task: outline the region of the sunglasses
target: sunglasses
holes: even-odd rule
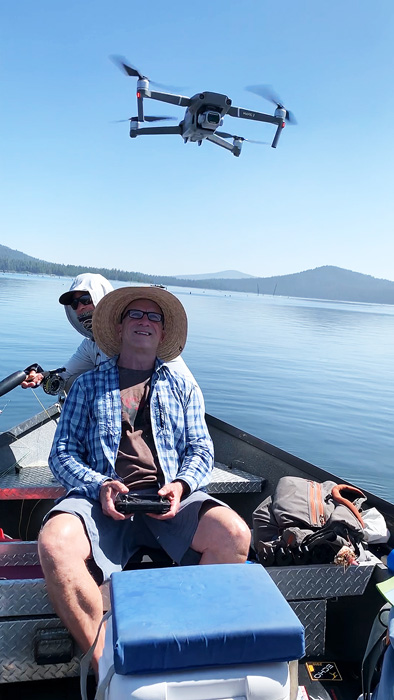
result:
[[[92,299],[90,295],[91,294],[84,294],[77,298],[73,298],[73,299],[70,304],[71,308],[75,311],[78,307],[80,303],[81,304],[85,306],[91,304],[92,304]]]
[[[164,321],[164,316],[162,313],[154,312],[150,312],[134,309],[129,309],[123,313],[121,318],[121,322],[123,322],[124,318],[127,316],[132,319],[137,320],[142,319],[145,314],[149,320],[156,323]]]

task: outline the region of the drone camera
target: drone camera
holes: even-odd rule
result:
[[[212,130],[216,130],[216,128],[222,124],[222,117],[220,112],[213,111],[209,110],[202,113],[198,116],[198,123],[200,127]]]
[[[210,123],[217,125],[220,123],[220,115],[217,113],[212,112],[208,112],[206,115],[207,121]]]

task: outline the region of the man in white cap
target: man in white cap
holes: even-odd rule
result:
[[[60,296],[59,303],[64,305],[67,318],[72,326],[85,338],[70,359],[65,364],[66,370],[59,375],[66,381],[65,388],[67,392],[75,378],[84,372],[90,370],[108,358],[100,349],[94,340],[92,330],[92,316],[95,307],[102,298],[113,289],[111,283],[100,274],[90,273],[82,273],[73,280],[69,290]],[[36,388],[43,382],[44,373],[32,370],[21,385],[24,388]]]
[[[112,358],[91,372],[81,375],[74,383],[65,403],[51,451],[50,464],[52,471],[69,492],[47,516],[39,538],[39,553],[50,597],[58,614],[84,652],[93,644],[102,615],[102,602],[98,584],[123,567],[140,546],[163,548],[177,564],[244,563],[249,550],[250,532],[245,522],[226,505],[201,490],[209,483],[213,462],[213,447],[205,422],[202,395],[194,380],[183,376],[169,361],[183,350],[187,334],[187,319],[183,306],[175,296],[162,288],[130,287],[116,290],[105,296],[96,308],[93,318],[93,333],[99,347]],[[132,520],[115,508],[119,494],[127,494],[130,489],[133,493],[159,495],[169,500],[170,510],[161,515],[136,512]],[[101,634],[93,660],[95,670],[102,651],[103,639]]]

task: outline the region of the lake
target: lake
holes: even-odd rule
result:
[[[173,287],[168,289],[179,297],[189,316],[189,335],[183,357],[203,390],[207,412],[394,502],[394,306],[334,302]],[[83,339],[69,324],[58,298],[70,285],[71,279],[0,273],[0,314],[2,333],[0,368],[0,379],[37,361],[47,370],[62,366]],[[0,433],[5,431],[51,404],[55,400],[40,389],[34,391],[18,388],[0,398]],[[118,288],[125,283],[113,283]]]

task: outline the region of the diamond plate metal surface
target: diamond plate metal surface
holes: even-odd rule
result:
[[[267,570],[273,580],[287,600],[308,599],[326,599],[336,597],[362,595],[369,581],[374,569],[374,564],[351,566],[346,569],[332,564],[327,565],[278,567],[267,568]]]
[[[0,475],[0,499],[56,499],[65,494],[65,490],[55,479],[48,466],[31,466],[22,468],[17,474],[16,472]],[[261,492],[263,481],[261,477],[257,477],[237,468],[232,468],[215,461],[210,483],[207,488],[208,493],[232,493]]]
[[[2,474],[0,478],[0,499],[55,499],[65,494],[65,489],[59,484],[52,474],[48,466],[30,466],[23,468],[17,473]]]
[[[23,542],[11,541],[9,542],[0,542],[0,567],[11,566],[35,566],[39,565],[39,559],[38,554],[37,541],[25,541]]]
[[[24,616],[29,618],[38,617],[44,615],[54,615],[55,613],[47,595],[44,579],[26,579],[24,580],[10,580],[0,581],[0,622],[2,618],[20,617]]]
[[[214,468],[211,476],[211,480],[207,488],[207,493],[233,493],[262,492],[263,479],[237,468],[231,468],[219,462],[215,462]]]
[[[0,624],[3,618],[22,617],[40,617],[44,615],[56,615],[48,597],[44,579],[23,579],[21,580],[0,580]],[[109,584],[105,583],[100,588],[103,600],[103,610],[107,610],[110,606],[109,589]]]
[[[60,629],[64,628],[63,624],[57,619],[14,620],[14,621],[0,622],[0,684],[24,681],[41,680],[71,676],[77,676],[79,672],[79,661],[76,655],[69,663],[37,665],[34,658],[34,637],[38,630],[51,628]]]
[[[326,600],[319,600],[317,601],[291,601],[290,605],[305,629],[305,655],[316,657],[324,655],[325,651],[326,615]]]
[[[75,676],[79,674],[79,662],[77,657],[68,663],[38,665],[34,658],[34,649],[35,639],[39,630],[56,628],[63,629],[63,624],[56,616],[47,594],[44,579],[33,579],[22,580],[0,581],[0,683],[16,682]],[[104,612],[110,607],[109,584],[104,584],[101,588]]]

